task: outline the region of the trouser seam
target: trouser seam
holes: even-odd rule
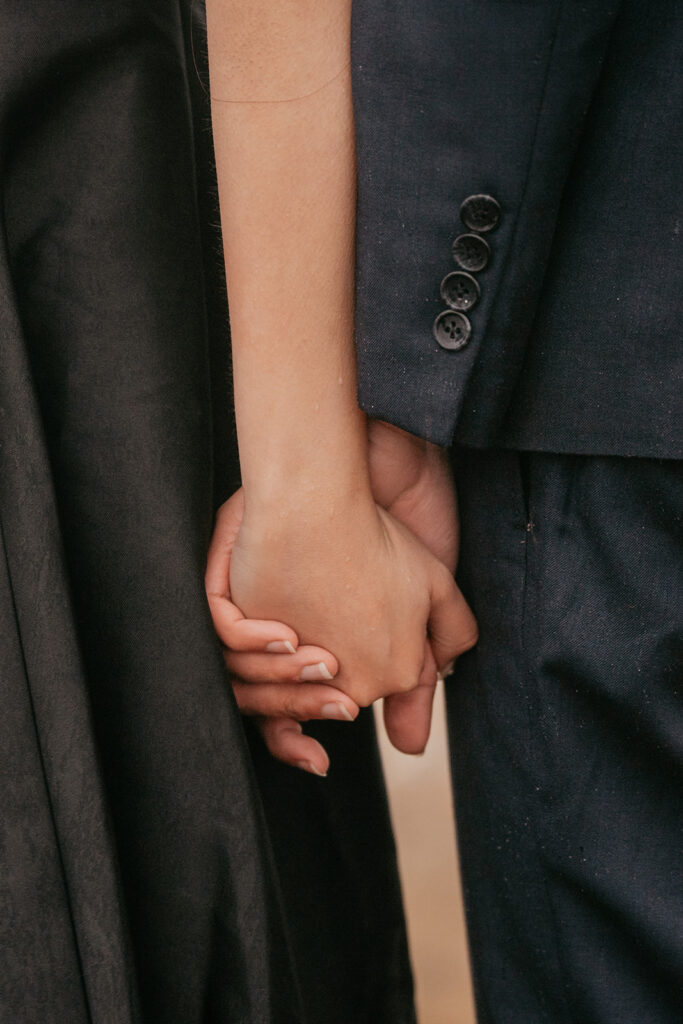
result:
[[[536,482],[539,470],[539,460],[534,458],[534,452],[517,452],[518,458],[520,486],[526,521],[524,547],[523,580],[521,601],[520,644],[522,670],[528,686],[525,702],[527,721],[530,734],[535,730],[540,732],[542,740],[544,732],[539,705],[537,721],[535,727],[530,702],[530,695],[535,692],[535,674],[530,658],[530,631],[532,622],[539,622],[531,607],[531,590],[529,583],[533,562],[532,556],[542,543],[542,534],[537,533],[535,519]],[[543,879],[543,896],[553,947],[555,973],[563,1011],[564,1024],[574,1024],[568,999],[565,981],[567,974],[559,939],[555,910],[545,875],[541,842],[542,836],[537,834],[533,837],[536,857]],[[539,797],[546,808],[552,800],[549,788],[543,784]],[[544,828],[546,817],[545,813],[542,818]],[[554,1019],[551,1024],[559,1024]]]

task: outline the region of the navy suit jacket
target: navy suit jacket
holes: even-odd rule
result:
[[[432,440],[578,453],[682,457],[683,381],[681,234],[683,171],[683,3],[672,0],[354,0],[352,48],[358,157],[357,334],[360,403],[368,413]],[[446,307],[439,291],[442,278],[457,269],[450,248],[455,237],[467,231],[459,216],[462,201],[482,192],[495,198],[501,209],[499,224],[485,235],[491,254],[486,268],[474,274],[481,298],[466,314],[472,327],[468,342],[457,350],[441,348],[432,330],[435,319]]]

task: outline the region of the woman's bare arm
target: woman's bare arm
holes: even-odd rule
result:
[[[310,501],[320,494],[326,500],[334,489],[368,488],[364,467],[364,422],[356,404],[352,314],[353,232],[355,205],[353,135],[349,59],[349,0],[288,0],[269,4],[260,0],[208,0],[213,123],[231,316],[236,406],[241,462],[247,501],[281,501],[297,482],[310,488]]]

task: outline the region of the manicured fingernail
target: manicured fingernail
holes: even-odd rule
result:
[[[296,652],[292,644],[288,641],[279,640],[268,643],[265,649],[267,653],[295,654]]]
[[[340,703],[327,703],[320,708],[320,718],[351,721],[355,720],[344,705]]]
[[[329,681],[334,678],[323,661],[316,664],[304,666],[301,671],[299,677],[299,681],[304,681],[325,680]]]
[[[327,772],[323,772],[316,768],[316,767],[312,762],[304,761],[297,762],[297,767],[305,771],[320,777],[327,777]]]

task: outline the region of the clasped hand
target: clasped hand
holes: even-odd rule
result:
[[[259,716],[260,729],[271,752],[285,762],[325,775],[328,758],[318,742],[302,733],[299,722],[312,718],[354,719],[359,709],[384,696],[386,728],[395,747],[417,753],[427,742],[436,672],[477,642],[475,621],[452,577],[458,547],[455,496],[445,457],[430,445],[385,424],[369,424],[369,464],[372,495],[360,486],[357,492],[330,498],[314,494],[302,505],[293,505],[285,494],[271,507],[250,507],[249,496],[239,491],[220,508],[208,558],[206,585],[215,627],[225,647],[226,663],[233,677],[236,697],[243,713]]]

